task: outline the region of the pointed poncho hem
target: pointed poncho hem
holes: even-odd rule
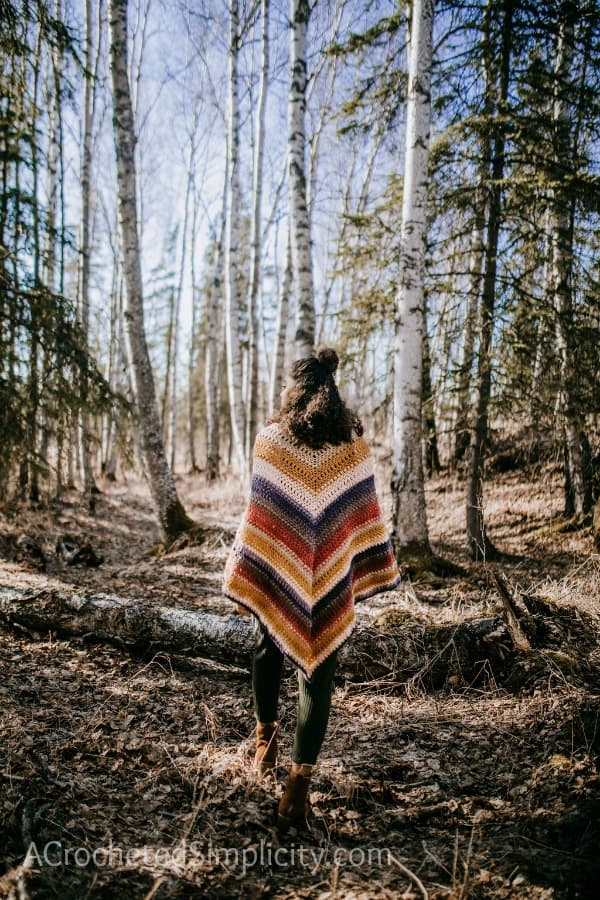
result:
[[[315,672],[333,653],[340,650],[351,638],[356,628],[356,621],[354,621],[348,633],[339,637],[339,642],[333,641],[327,656],[322,659],[314,666],[308,667],[298,655],[294,654],[283,644],[267,621],[251,606],[244,600],[224,591],[223,593],[226,598],[240,605],[250,612],[260,623],[268,635],[284,656],[291,660],[302,672],[310,684]],[[378,594],[396,589],[403,579],[399,574],[396,579],[388,585],[373,588],[355,596],[353,600],[355,604],[368,599]]]

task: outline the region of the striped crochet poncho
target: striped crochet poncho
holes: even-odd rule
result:
[[[401,580],[376,495],[372,456],[367,442],[360,436],[351,442],[318,450],[296,446],[276,423],[264,427],[255,441],[250,499],[226,564],[223,589],[224,595],[247,608],[258,618],[276,644],[310,678],[315,669],[349,638],[355,623],[354,602],[395,587]]]

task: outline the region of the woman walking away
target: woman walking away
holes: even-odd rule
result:
[[[372,455],[363,435],[360,420],[343,404],[334,377],[339,358],[332,348],[294,362],[281,397],[281,412],[259,432],[255,443],[250,499],[225,567],[224,595],[238,603],[238,610],[253,614],[256,644],[252,664],[252,689],[257,728],[255,766],[262,774],[276,764],[278,704],[285,655],[298,667],[299,699],[291,768],[278,811],[278,826],[281,831],[306,819],[310,780],[327,728],[338,649],[349,637],[355,624],[354,602],[397,586],[400,577],[375,490]]]

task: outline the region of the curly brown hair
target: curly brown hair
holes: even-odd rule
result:
[[[281,410],[270,421],[278,423],[294,442],[315,449],[320,449],[326,445],[336,445],[352,442],[353,432],[362,436],[363,430],[359,417],[347,407],[340,395],[334,377],[339,361],[336,351],[326,347],[316,355],[300,359],[293,363],[289,375],[294,384],[286,390]]]

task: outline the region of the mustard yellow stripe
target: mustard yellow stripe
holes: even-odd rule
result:
[[[390,566],[382,570],[378,570],[370,573],[356,580],[354,584],[354,594],[357,595],[369,590],[385,585],[390,585],[395,581],[399,574],[396,565],[392,563]]]
[[[385,542],[387,538],[387,534],[380,521],[363,528],[359,531],[352,534],[350,539],[321,567],[315,579],[313,589],[316,598],[325,595],[330,589],[346,572],[352,558],[364,550]]]
[[[228,593],[240,600],[263,621],[268,629],[275,634],[285,650],[296,662],[300,662],[311,672],[343,642],[352,630],[355,620],[354,604],[349,604],[343,616],[322,634],[312,646],[294,630],[293,625],[282,617],[270,598],[263,592],[238,574],[234,572],[228,586]]]
[[[334,623],[319,636],[312,649],[312,655],[317,658],[322,655],[327,655],[332,645],[341,634],[346,632],[353,624],[356,619],[353,604],[350,604],[341,619]]]
[[[285,573],[291,581],[294,590],[304,593],[308,602],[312,596],[312,578],[304,566],[302,568],[293,561],[299,558],[288,549],[284,549],[271,538],[247,523],[243,523],[241,534],[241,538],[245,547],[255,551],[257,555],[266,560],[276,571]]]
[[[372,459],[367,459],[344,472],[322,488],[316,489],[305,486],[298,481],[280,471],[270,461],[260,459],[255,462],[254,473],[274,484],[281,493],[311,516],[318,515],[345,491],[353,487],[372,474]]]
[[[280,445],[276,445],[269,441],[260,440],[255,447],[255,456],[266,461],[293,480],[312,490],[320,490],[338,477],[346,470],[364,461],[370,454],[368,446],[364,441],[340,445],[338,454],[326,460],[318,467],[302,461],[297,455],[293,454]]]
[[[241,601],[259,616],[282,643],[288,646],[298,658],[304,661],[311,658],[311,649],[304,638],[299,634],[287,620],[283,618],[270,597],[254,585],[242,577],[238,573],[234,573],[228,585],[228,592]]]

